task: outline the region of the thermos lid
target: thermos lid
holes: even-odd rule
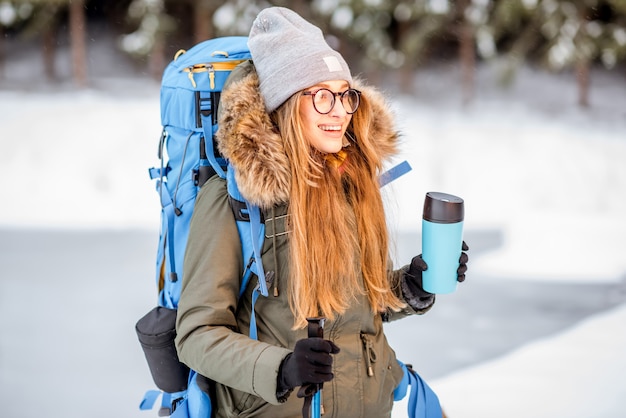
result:
[[[449,194],[437,192],[428,192],[425,197],[423,213],[423,219],[431,222],[440,223],[454,223],[463,221],[464,217],[464,202],[462,198]]]

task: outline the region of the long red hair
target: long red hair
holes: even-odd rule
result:
[[[362,95],[360,107],[353,116],[348,129],[350,145],[344,148],[346,155],[340,170],[324,155],[312,149],[303,130],[299,114],[300,98],[297,93],[271,115],[283,138],[285,151],[290,162],[291,178],[289,208],[291,230],[290,243],[290,305],[295,317],[295,328],[306,325],[306,318],[320,315],[330,319],[345,312],[358,294],[366,294],[373,312],[379,312],[389,309],[399,310],[405,304],[393,293],[388,278],[389,258],[389,239],[382,198],[379,190],[378,177],[382,168],[382,163],[371,140],[373,124],[371,107],[366,96]]]

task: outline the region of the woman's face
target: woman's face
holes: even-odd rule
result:
[[[341,150],[344,142],[343,138],[346,130],[351,119],[352,115],[347,113],[342,104],[340,97],[335,97],[335,102],[331,110],[326,114],[321,114],[314,108],[312,95],[302,95],[299,99],[303,101],[300,105],[300,115],[302,119],[305,134],[309,141],[310,145],[319,151],[325,153],[335,153]],[[335,93],[339,93],[343,92],[349,88],[349,84],[343,80],[334,80],[317,84],[304,91],[314,93],[318,90],[323,88]]]

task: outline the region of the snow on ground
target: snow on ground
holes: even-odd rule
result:
[[[148,96],[118,98],[106,92],[93,91],[43,94],[18,92],[0,93],[0,124],[4,133],[1,138],[3,151],[0,155],[0,180],[7,196],[12,196],[11,203],[2,207],[0,214],[2,224],[17,227],[87,228],[102,227],[137,227],[154,228],[158,223],[157,196],[148,176],[148,168],[157,164],[157,149],[160,130],[157,90]]]
[[[550,76],[530,70],[523,71],[512,90],[497,90],[491,69],[480,71],[475,101],[467,107],[460,106],[455,69],[418,73],[415,96],[399,95],[393,101],[404,136],[403,155],[415,169],[389,189],[397,203],[389,205],[398,230],[418,232],[424,193],[433,190],[456,194],[466,199],[466,229],[497,228],[503,231],[503,247],[471,259],[470,269],[478,275],[507,279],[606,282],[624,281],[626,269],[626,163],[626,82],[616,74],[593,73],[591,109],[577,108],[575,84],[572,75]],[[147,168],[158,164],[156,153],[159,133],[158,84],[136,79],[109,80],[87,91],[19,89],[0,91],[0,188],[4,195],[0,211],[0,227],[74,229],[139,227],[154,230],[158,229],[157,197],[147,175]],[[531,343],[503,357],[431,382],[452,418],[501,416],[564,417],[618,417],[626,407],[624,365],[626,308],[622,307],[590,319],[558,335]]]
[[[617,418],[623,415],[626,405],[626,379],[623,374],[626,368],[624,321],[626,317],[626,305],[586,320],[576,327],[544,340],[533,342],[502,357],[430,382],[430,386],[436,392],[447,415],[454,418],[555,418]],[[394,418],[404,417],[406,399],[397,404],[394,410]]]

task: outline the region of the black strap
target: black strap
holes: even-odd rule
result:
[[[195,185],[201,188],[205,184],[208,179],[217,174],[214,168],[210,165],[200,165],[197,170],[193,174],[193,180]],[[200,159],[203,160],[207,160],[206,150],[205,145],[205,138],[201,136],[199,145]]]
[[[302,412],[303,418],[310,418],[311,406],[313,396],[312,395],[304,397],[304,400]]]
[[[229,195],[228,197],[229,203],[233,212],[236,221],[240,221],[249,222],[250,219],[247,207],[245,202],[240,201]],[[265,222],[265,216],[263,212],[264,211],[260,211],[261,223],[264,224]]]

